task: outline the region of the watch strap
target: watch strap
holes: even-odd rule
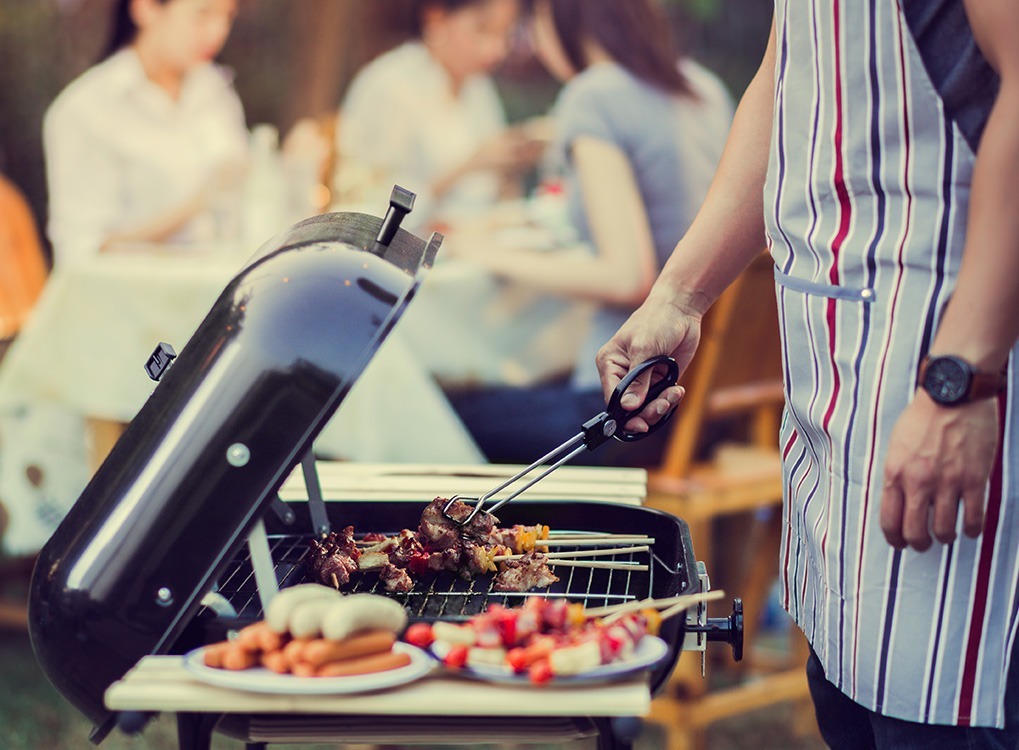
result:
[[[1006,384],[1006,376],[1004,372],[992,373],[982,372],[974,370],[972,376],[970,387],[966,400],[971,401],[980,400],[993,397],[1005,390]]]

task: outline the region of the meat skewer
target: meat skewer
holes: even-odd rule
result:
[[[502,527],[495,526],[496,519],[489,514],[481,514],[462,525],[447,518],[443,511],[447,506],[453,515],[470,513],[471,507],[460,502],[449,503],[443,498],[437,498],[423,510],[417,531],[405,529],[395,536],[369,535],[363,540],[368,543],[359,547],[353,539],[353,526],[329,535],[323,540],[310,542],[310,571],[322,582],[337,589],[346,584],[354,571],[376,571],[386,590],[395,593],[406,593],[413,588],[415,578],[430,572],[449,571],[471,581],[477,575],[500,572],[495,557],[504,560],[511,554],[532,551],[536,542],[548,536],[549,528],[543,525]],[[524,564],[513,566],[517,573],[507,574],[505,586],[532,584],[524,588],[506,588],[502,590],[524,591],[537,586],[546,587],[559,580],[544,562],[544,556],[534,556]]]

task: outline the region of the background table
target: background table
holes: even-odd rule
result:
[[[28,321],[0,367],[0,495],[12,518],[4,543],[12,554],[36,551],[84,486],[101,457],[146,400],[154,385],[142,368],[158,341],[168,342],[180,352],[228,282],[248,258],[234,251],[147,245],[103,254],[82,263],[55,269]],[[373,358],[315,444],[318,455],[355,461],[396,462],[483,463],[483,458],[436,381],[527,384],[548,377],[571,364],[587,308],[500,284],[479,268],[453,261],[436,265],[402,319]],[[89,467],[83,423],[113,428]]]

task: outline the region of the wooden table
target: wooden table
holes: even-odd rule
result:
[[[281,695],[244,692],[205,684],[189,675],[178,656],[148,656],[105,693],[106,707],[117,712],[176,712],[181,750],[208,750],[212,732],[219,723],[240,727],[249,748],[265,747],[270,742],[475,743],[481,738],[494,741],[572,740],[599,735],[601,748],[626,748],[640,723],[633,718],[650,713],[650,694],[646,676],[596,686],[563,688],[497,685],[444,676],[431,676],[402,687],[360,695]],[[248,719],[240,724],[235,720],[242,715]]]

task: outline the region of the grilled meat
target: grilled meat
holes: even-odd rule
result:
[[[388,564],[379,569],[379,578],[383,583],[387,591],[395,593],[405,593],[410,591],[413,587],[413,581],[408,573],[406,569],[398,567],[392,564]]]
[[[352,526],[347,526],[339,532],[331,532],[322,541],[310,540],[310,567],[313,574],[318,580],[337,589],[349,582],[350,575],[358,570],[360,553],[353,539],[354,530]]]
[[[479,575],[498,571],[494,557],[533,550],[537,539],[548,537],[548,526],[517,526],[504,529],[494,526],[496,519],[488,513],[480,513],[463,528],[442,515],[448,499],[436,498],[423,510],[417,531],[404,529],[392,537],[376,533],[365,535],[363,541],[374,542],[369,547],[358,548],[353,537],[353,526],[329,534],[321,542],[312,540],[308,557],[311,574],[321,582],[338,588],[349,582],[351,574],[358,570],[376,570],[387,591],[406,592],[412,588],[414,579],[430,572],[449,571],[469,581]],[[558,580],[548,569],[543,555],[500,563],[508,572],[499,576],[502,591],[523,591],[535,586],[547,586]],[[471,505],[458,501],[451,506],[451,515],[464,519],[472,510]]]
[[[545,588],[558,581],[558,577],[549,569],[547,555],[535,552],[530,552],[517,559],[504,561],[501,570],[494,581],[494,591],[525,591],[536,588]]]
[[[437,497],[423,510],[418,530],[424,544],[431,551],[441,551],[455,545],[462,538],[482,543],[486,541],[498,519],[486,512],[480,512],[467,524],[462,527],[450,521],[442,512],[449,500],[445,498]],[[458,519],[464,519],[473,511],[473,507],[461,501],[455,501],[450,508],[449,514]]]

